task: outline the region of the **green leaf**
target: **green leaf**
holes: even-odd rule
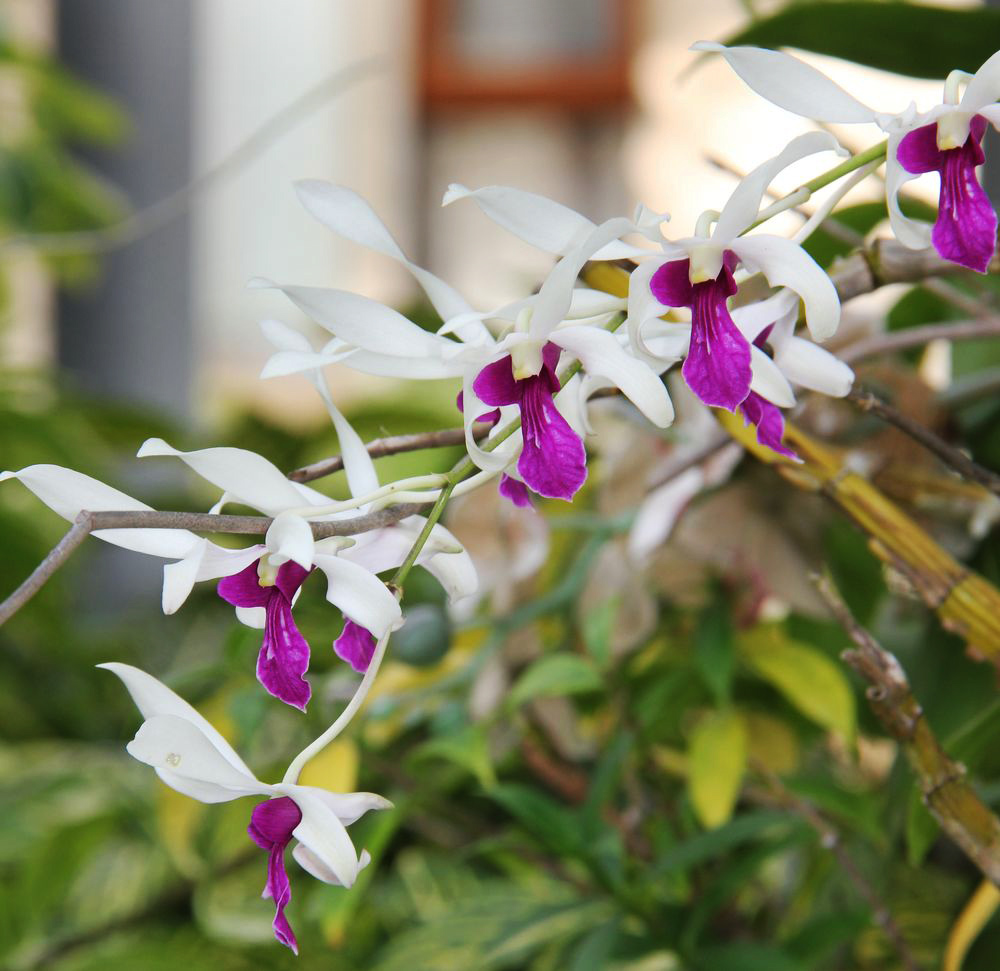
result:
[[[608,665],[611,659],[611,649],[612,635],[621,603],[621,595],[614,595],[592,607],[584,616],[582,626],[583,639],[588,652],[595,662],[602,668]]]
[[[520,677],[509,694],[508,702],[511,707],[516,707],[536,697],[552,697],[591,692],[600,689],[603,685],[602,677],[590,661],[576,655],[561,653],[545,656],[534,662]]]
[[[566,856],[579,856],[584,848],[577,814],[560,805],[548,797],[525,786],[514,784],[505,784],[491,788],[489,796],[520,821],[526,829],[556,853]]]
[[[713,971],[808,971],[805,966],[778,948],[761,944],[739,943],[716,946],[699,952],[697,967]]]
[[[801,713],[822,727],[838,733],[849,742],[853,740],[856,727],[856,715],[854,695],[843,671],[825,654],[810,646],[788,639],[778,626],[760,626],[742,636],[740,646],[743,658],[758,675],[772,684]]]
[[[699,722],[692,735],[688,753],[689,762],[688,785],[693,808],[700,822],[707,828],[715,828],[727,822],[731,816],[739,793],[747,759],[747,740],[743,719],[734,710],[722,710],[709,715]]]
[[[497,783],[490,755],[485,729],[477,724],[456,732],[452,732],[432,739],[420,747],[416,754],[416,758],[442,758],[466,769],[474,775],[484,789],[488,789]]]
[[[721,706],[728,702],[730,694],[730,685],[734,661],[733,633],[728,604],[722,596],[717,596],[710,605],[700,612],[694,640],[695,661],[700,675],[714,697],[717,705]]]
[[[996,51],[1000,27],[1000,10],[984,8],[951,9],[898,2],[873,3],[854,0],[850,2],[830,2],[789,5],[771,16],[757,21],[724,42],[728,45],[753,45],[771,48],[787,46],[841,58],[899,74],[943,80],[953,68],[974,72]]]

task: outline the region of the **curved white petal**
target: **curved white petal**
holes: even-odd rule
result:
[[[240,607],[235,607],[235,614],[238,621],[244,625],[253,629],[263,630],[266,626],[266,609],[263,607],[252,607],[248,608]]]
[[[751,367],[752,371],[751,390],[762,396],[772,403],[783,408],[792,407],[795,403],[794,393],[788,381],[774,361],[761,350],[755,346],[751,346]]]
[[[301,516],[295,513],[285,512],[277,515],[267,530],[265,541],[273,563],[278,566],[290,560],[307,570],[312,569],[315,543],[310,524]]]
[[[753,47],[726,47],[718,43],[699,41],[690,49],[721,54],[740,78],[755,92],[778,106],[807,118],[833,123],[858,123],[873,122],[877,113],[850,95],[822,73],[798,59],[784,53]]]
[[[666,541],[683,511],[691,500],[698,494],[704,483],[704,476],[700,466],[686,470],[663,485],[651,491],[641,503],[629,532],[627,543],[628,554],[634,560],[641,561]]]
[[[228,763],[239,772],[252,777],[252,773],[240,757],[219,732],[188,703],[164,684],[146,672],[133,666],[117,662],[106,662],[96,666],[114,674],[121,680],[142,715],[146,719],[168,715],[188,721],[202,732]]]
[[[302,818],[292,834],[309,852],[314,860],[321,865],[315,869],[304,864],[300,856],[295,857],[312,875],[327,872],[333,875],[337,883],[346,887],[352,886],[361,867],[357,853],[343,823],[334,811],[309,787],[283,784],[274,787],[275,791],[291,797],[302,812]]]
[[[265,547],[257,545],[244,549],[224,549],[206,539],[201,539],[188,555],[180,561],[165,565],[163,570],[164,578],[162,597],[162,609],[166,615],[176,612],[190,593],[195,582],[232,575],[241,571],[259,558]]]
[[[759,270],[772,286],[787,286],[803,299],[807,326],[815,339],[823,341],[836,331],[840,317],[840,304],[835,287],[827,275],[806,251],[789,240],[771,235],[756,235],[734,239],[729,247],[752,269]]]
[[[476,442],[472,432],[475,418],[492,410],[479,399],[474,390],[473,385],[478,370],[467,370],[463,377],[463,424],[465,432],[465,442],[467,453],[477,467],[485,471],[498,472],[504,469],[512,462],[521,443],[520,431],[515,432],[496,448],[491,450],[484,449]],[[519,412],[516,406],[503,406],[501,410],[501,419],[489,433],[488,439],[493,438],[498,431],[505,430],[512,418],[516,418]]]
[[[779,325],[782,320],[793,313],[797,314],[799,299],[798,294],[789,289],[782,289],[773,295],[763,300],[731,309],[732,319],[746,339],[752,343],[769,325]]]
[[[615,336],[606,331],[587,327],[571,326],[556,330],[551,336],[551,340],[578,358],[587,373],[604,377],[617,387],[656,425],[666,428],[673,420],[674,412],[667,390],[660,378],[647,364],[631,356],[623,349]]]
[[[404,266],[414,275],[442,320],[447,321],[472,309],[463,297],[453,288],[435,275],[411,262],[367,201],[351,189],[316,180],[303,180],[296,183],[296,190],[300,200],[308,212],[337,234],[390,257]]]
[[[169,785],[172,776],[183,782],[194,782],[206,793],[215,796],[202,801],[219,802],[254,794],[268,794],[271,788],[257,780],[252,774],[239,770],[230,763],[200,728],[187,719],[168,714],[155,716],[145,721],[125,749],[137,760],[169,774],[164,780]]]
[[[350,826],[368,812],[395,808],[394,804],[383,796],[369,792],[339,793],[316,787],[306,786],[296,786],[297,793],[306,789],[331,810],[345,826]]]
[[[992,55],[986,60],[968,83],[960,102],[961,110],[972,113],[979,113],[983,107],[994,104],[1000,97],[1000,50]]]
[[[16,472],[8,471],[0,473],[0,482],[13,478],[18,480],[58,515],[71,522],[84,510],[92,512],[111,511],[153,511],[151,507],[97,480],[76,471],[53,465],[40,464],[27,467]],[[117,529],[96,531],[92,535],[106,542],[141,553],[172,559],[180,559],[190,554],[200,539],[196,534],[183,529]]]
[[[336,606],[349,618],[368,630],[378,639],[397,624],[401,617],[401,610],[395,597],[379,579],[363,568],[339,556],[316,554],[315,565],[324,572],[328,580],[327,599]]]
[[[177,457],[199,475],[242,502],[270,515],[275,515],[285,509],[304,505],[302,491],[268,460],[254,452],[234,447],[216,447],[186,452],[177,450],[161,439],[154,438],[146,441],[137,452],[137,457],[164,456]]]
[[[724,245],[744,231],[757,219],[764,194],[768,187],[781,171],[798,161],[810,155],[825,151],[834,151],[841,155],[848,155],[833,135],[822,131],[814,131],[796,137],[776,156],[762,163],[741,179],[724,206],[716,223],[711,237],[714,242]]]
[[[312,351],[312,346],[308,338],[300,331],[280,321],[272,319],[266,319],[259,322],[260,331],[270,344],[280,351],[300,351],[305,352]]]
[[[550,253],[565,256],[582,243],[596,227],[595,223],[581,214],[551,199],[528,191],[502,186],[488,186],[473,190],[459,184],[451,184],[445,194],[442,204],[446,206],[460,199],[471,198],[491,220],[533,246]],[[615,239],[595,249],[591,259],[604,260],[628,258],[648,252]]]
[[[774,361],[790,381],[797,385],[835,397],[843,397],[851,390],[855,375],[849,366],[825,350],[809,341],[792,336],[774,348]]]
[[[981,107],[976,113],[985,117],[996,129],[1000,130],[1000,104],[992,104]]]
[[[899,203],[898,195],[904,185],[919,176],[909,172],[899,163],[897,155],[899,144],[908,132],[904,130],[890,133],[887,149],[886,172],[886,199],[891,228],[898,241],[905,246],[912,249],[923,249],[930,246],[932,229],[930,224],[909,218],[902,213]]]
[[[581,269],[604,245],[635,228],[630,220],[618,216],[597,226],[577,245],[558,261],[542,285],[536,297],[529,326],[531,336],[538,339],[544,339],[566,318],[572,304],[572,294]]]
[[[440,353],[442,346],[450,342],[422,329],[398,312],[374,300],[351,292],[334,289],[292,285],[279,285],[263,280],[256,280],[254,286],[279,289],[306,314],[330,332],[350,345],[378,353],[390,353],[396,356],[433,356]]]
[[[351,495],[356,497],[370,494],[379,488],[379,479],[372,459],[360,437],[346,418],[327,396],[324,396],[328,410],[337,432],[339,446]]]

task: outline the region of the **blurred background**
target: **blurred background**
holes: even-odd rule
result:
[[[534,289],[551,260],[492,225],[472,204],[439,205],[449,183],[513,185],[547,195],[598,220],[632,211],[638,202],[671,214],[670,235],[688,236],[701,209],[720,206],[741,175],[810,126],[751,94],[720,60],[698,63],[687,47],[701,39],[787,44],[880,110],[938,101],[943,63],[973,70],[1000,42],[998,21],[911,20],[913,4],[700,0],[368,0],[0,0],[0,468],[55,462],[98,476],[161,508],[205,509],[217,498],[179,470],[130,460],[143,439],[159,434],[181,449],[238,443],[289,469],[338,450],[319,403],[300,378],[257,380],[269,350],[257,322],[274,317],[322,337],[281,295],[246,287],[252,277],[354,290],[434,324],[410,276],[393,261],[335,237],[300,209],[292,184],[303,177],[342,183],[367,197],[412,260],[440,275],[484,310]],[[767,469],[727,470],[650,562],[626,556],[625,535],[646,488],[689,438],[654,435],[616,407],[597,409],[592,482],[571,515],[547,519],[497,507],[491,490],[451,511],[451,524],[475,554],[485,585],[478,613],[450,614],[434,584],[416,577],[406,595],[411,613],[364,726],[337,745],[305,782],[385,792],[400,808],[351,829],[376,860],[352,894],[317,885],[292,865],[293,917],[308,968],[729,971],[936,966],[978,875],[938,834],[912,793],[913,780],[835,660],[844,643],[802,578],[820,560],[832,565],[853,608],[899,651],[942,731],[976,741],[967,759],[996,803],[1000,722],[992,679],[874,564],[862,537],[816,498],[776,491]],[[295,615],[313,645],[315,700],[306,719],[271,703],[252,678],[258,634],[238,627],[208,584],[173,618],[159,614],[160,564],[90,543],[0,635],[0,967],[16,970],[289,968],[294,958],[271,940],[270,905],[259,900],[264,864],[244,836],[248,804],[204,808],[166,790],[121,751],[138,719],[118,686],[91,665],[116,658],[161,676],[215,720],[264,779],[327,723],[356,683],[323,647],[340,632],[319,592],[306,589]],[[909,354],[877,374],[922,416],[997,465],[996,349],[973,341],[942,362]],[[333,394],[365,438],[455,425],[453,382],[405,387],[331,367]],[[705,712],[742,711],[756,774],[708,820],[689,795],[693,748]],[[993,506],[974,493],[916,494],[909,480],[898,495],[941,541],[992,579],[1000,575]],[[13,589],[60,536],[64,524],[12,483],[0,489],[0,595]],[[895,287],[846,308],[845,332],[868,333],[961,315],[918,287]],[[828,406],[807,404],[805,420],[838,440],[923,468],[906,448]],[[788,798],[817,806],[854,858],[863,889]],[[851,194],[849,225],[865,234],[884,218],[875,181]],[[784,644],[786,667],[750,663],[743,634],[763,626]],[[447,466],[454,453],[381,459],[382,479]],[[971,953],[967,969],[996,968],[1000,933],[992,924]],[[582,669],[518,681],[548,654],[586,659]],[[920,963],[911,965],[876,918],[889,907]],[[900,30],[873,27],[860,8],[889,11]],[[814,253],[827,266],[845,247],[818,236]],[[842,128],[847,147],[867,148],[874,133]],[[991,283],[972,282],[968,297],[995,306]],[[938,14],[990,6],[936,2]],[[913,203],[935,201],[935,186],[920,184]],[[724,777],[724,751],[703,762]]]

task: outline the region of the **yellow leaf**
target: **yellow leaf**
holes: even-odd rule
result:
[[[731,709],[712,713],[699,722],[691,737],[688,754],[688,785],[693,808],[700,822],[707,828],[714,828],[728,821],[736,803],[747,761],[747,743],[745,726],[741,717]]]
[[[804,715],[822,727],[836,732],[848,742],[853,742],[856,726],[855,700],[850,685],[843,670],[825,654],[811,646],[787,639],[779,627],[760,626],[744,635],[740,643],[743,657],[754,670],[784,695],[786,699]]]
[[[304,767],[300,780],[301,784],[326,789],[333,792],[352,792],[356,789],[360,757],[356,743],[349,739],[337,738]]]
[[[966,955],[968,951],[987,923],[1000,906],[1000,891],[988,880],[984,880],[970,899],[950,930],[941,971],[960,971]]]
[[[767,770],[779,775],[793,771],[797,768],[800,760],[800,748],[796,734],[786,722],[770,714],[743,711],[748,737],[749,758]]]

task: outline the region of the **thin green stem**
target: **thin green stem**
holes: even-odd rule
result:
[[[837,166],[807,182],[792,192],[780,198],[765,210],[761,216],[747,228],[752,230],[779,213],[802,204],[810,198],[813,193],[843,177],[874,162],[885,159],[889,140],[885,140],[854,156]]]

